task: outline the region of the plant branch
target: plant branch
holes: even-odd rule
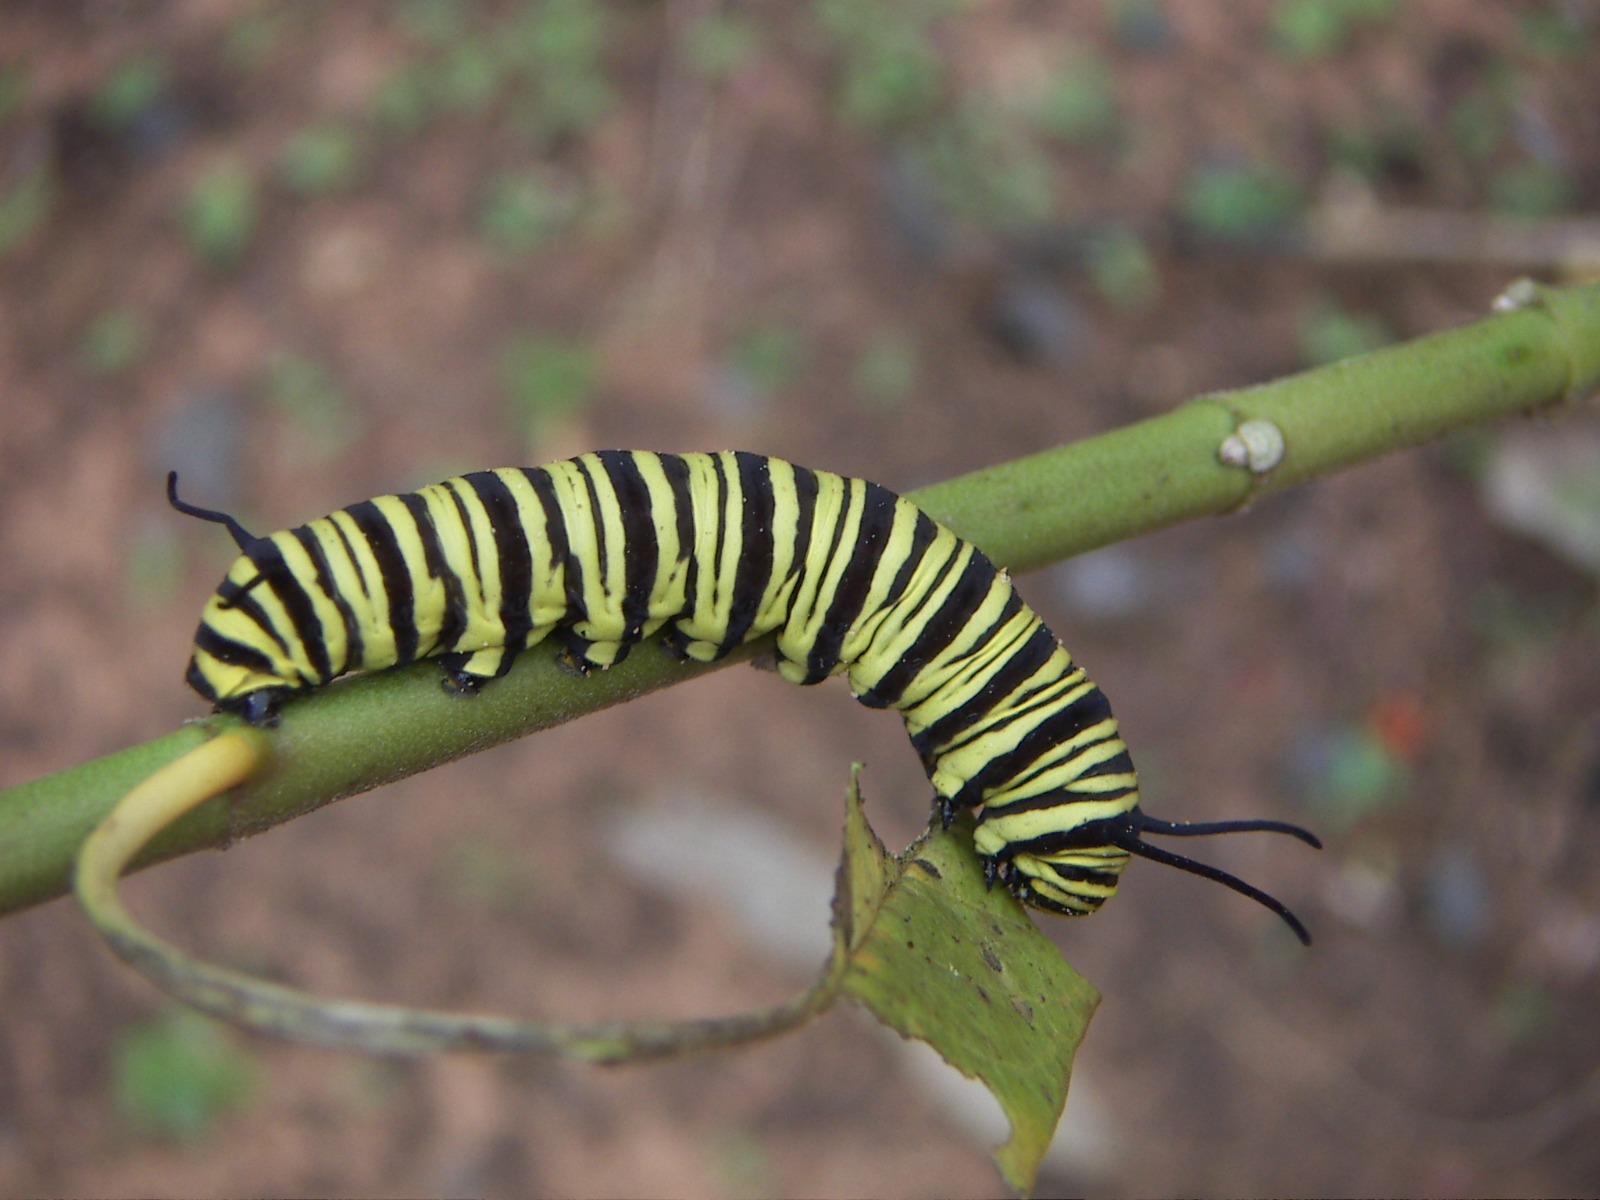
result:
[[[1469,425],[1577,400],[1600,387],[1600,285],[1518,293],[1517,307],[1482,321],[1260,386],[1198,397],[1168,413],[1102,435],[979,471],[909,494],[910,498],[1014,572],[1031,570],[1081,552],[1199,516],[1232,512],[1255,497]],[[256,782],[196,809],[160,836],[138,865],[213,846],[268,828],[321,805],[716,669],[636,650],[623,664],[585,680],[557,669],[551,642],[521,656],[511,673],[470,700],[440,690],[436,665],[427,662],[339,682],[289,706],[271,737],[271,765]],[[236,720],[212,716],[161,738],[0,792],[0,914],[44,901],[67,891],[73,855],[88,834],[134,784]],[[1281,433],[1285,452],[1268,471],[1230,464],[1218,456],[1224,442],[1245,422],[1270,422]],[[749,646],[727,661],[745,661],[755,652]]]

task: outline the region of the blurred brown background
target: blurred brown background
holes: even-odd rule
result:
[[[187,496],[263,531],[468,468],[540,462],[589,447],[749,448],[907,488],[1162,411],[1198,391],[1246,384],[1477,317],[1518,272],[1561,278],[1600,196],[1599,12],[1593,3],[1142,3],[567,0],[485,4],[4,3],[0,12],[0,783],[14,783],[165,732],[202,709],[180,680],[196,613],[233,553],[223,534],[165,509],[163,472],[181,469]],[[1041,1193],[1580,1193],[1600,1186],[1600,946],[1596,423],[1593,412],[1407,452],[1232,516],[1140,540],[1022,580],[1023,592],[1114,698],[1156,814],[1181,820],[1269,814],[1317,826],[1323,855],[1269,837],[1225,840],[1203,855],[1283,897],[1316,931],[1310,954],[1258,907],[1196,879],[1138,864],[1102,916],[1044,923],[1104,994]],[[152,871],[127,889],[156,926],[206,954],[341,994],[551,1017],[694,1016],[774,1001],[804,985],[807,959],[777,953],[784,932],[826,923],[805,871],[833,855],[848,762],[864,758],[874,821],[899,846],[925,821],[927,787],[895,721],[857,709],[839,687],[801,691],[741,669],[329,809],[249,843]],[[96,945],[78,911],[61,901],[0,924],[0,1194],[988,1194],[999,1187],[986,1147],[893,1042],[850,1011],[757,1051],[616,1072],[530,1060],[376,1062],[237,1035],[179,1015]],[[1394,212],[1469,221],[1436,255],[1383,223]],[[770,929],[751,911],[795,886]]]

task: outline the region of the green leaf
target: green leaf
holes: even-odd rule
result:
[[[0,125],[4,124],[21,111],[27,99],[30,83],[29,73],[24,67],[14,64],[0,66]]]
[[[1033,228],[1050,221],[1056,211],[1058,191],[1051,161],[1025,127],[993,103],[973,102],[960,105],[907,142],[914,160],[930,181],[936,200],[951,213],[986,230],[1008,232]]]
[[[182,213],[185,234],[194,253],[211,266],[224,269],[236,266],[247,250],[258,220],[258,203],[255,182],[248,170],[238,161],[226,160],[213,167],[196,181]]]
[[[346,448],[359,433],[359,420],[340,381],[326,365],[312,358],[292,353],[278,353],[269,360],[262,381],[262,398],[266,404],[289,419],[310,449],[320,456],[332,456]]]
[[[855,391],[871,406],[882,409],[900,408],[917,388],[920,370],[918,346],[914,338],[904,332],[890,331],[875,335],[860,351],[855,361],[852,378]]]
[[[1089,245],[1087,267],[1099,293],[1120,310],[1131,312],[1146,310],[1160,298],[1161,288],[1160,270],[1144,239],[1131,229],[1113,226],[1102,230]]]
[[[238,1047],[232,1035],[218,1023],[185,1009],[130,1028],[119,1034],[115,1050],[113,1089],[117,1107],[128,1121],[142,1133],[189,1143],[205,1138],[220,1117],[244,1101],[255,1081],[254,1061]]]
[[[1317,58],[1337,52],[1345,47],[1350,33],[1349,20],[1341,5],[1324,0],[1286,0],[1274,7],[1272,22],[1274,40],[1280,49],[1297,58]]]
[[[1034,122],[1041,132],[1064,141],[1077,141],[1097,138],[1112,132],[1116,126],[1117,112],[1113,72],[1105,59],[1089,56],[1060,70],[1055,74],[1034,113]]]
[[[457,112],[474,115],[484,112],[495,102],[504,76],[504,64],[496,49],[489,42],[463,41],[453,46],[436,69],[434,93],[444,107]]]
[[[480,208],[477,223],[480,234],[494,246],[512,253],[530,253],[569,228],[580,214],[581,200],[571,183],[548,171],[531,170],[501,174],[488,182]]]
[[[76,357],[81,368],[92,377],[107,378],[121,374],[137,366],[144,358],[149,346],[150,332],[148,323],[138,310],[130,307],[118,307],[101,314],[85,328],[78,341]]]
[[[419,42],[440,46],[447,45],[462,36],[472,9],[453,0],[407,0],[398,10],[399,24],[404,31]]]
[[[437,97],[430,72],[420,64],[408,63],[395,69],[378,88],[371,102],[371,114],[384,127],[400,135],[410,135],[420,132],[434,115]]]
[[[252,73],[263,67],[276,49],[285,30],[288,14],[279,10],[263,8],[245,12],[235,19],[225,34],[222,47],[223,62],[228,67]]]
[[[503,32],[504,46],[508,57],[534,76],[550,72],[594,69],[604,52],[608,41],[609,22],[605,7],[590,0],[546,0],[542,4],[526,6],[521,16]]]
[[[313,196],[347,190],[360,181],[363,153],[360,140],[350,126],[341,122],[329,122],[302,129],[288,142],[279,160],[279,175],[286,187],[302,196]]]
[[[700,18],[690,25],[684,35],[684,47],[689,61],[700,75],[714,81],[723,79],[746,67],[763,50],[764,30],[758,22],[741,16],[726,14],[714,14]]]
[[[1073,970],[1006,889],[985,887],[982,861],[972,848],[970,821],[927,834],[895,861],[889,858],[866,823],[853,780],[847,809],[846,860],[850,876],[842,879],[838,903],[856,925],[848,931],[852,954],[843,990],[898,1033],[927,1042],[953,1067],[987,1085],[1006,1113],[1013,1133],[994,1157],[1007,1182],[1024,1195],[1030,1191],[1063,1109],[1074,1058],[1100,994]],[[890,878],[887,897],[875,905],[885,875]]]
[[[1282,229],[1299,215],[1303,201],[1298,188],[1274,169],[1210,166],[1199,169],[1186,184],[1183,196],[1185,218],[1204,234],[1227,240],[1240,241],[1256,240]]]
[[[860,127],[877,130],[912,125],[932,112],[945,88],[945,67],[926,30],[931,19],[939,14],[936,6],[910,2],[862,4],[855,0],[823,0],[814,8],[814,18],[835,47],[841,62],[836,104],[846,120]]]
[[[24,241],[48,219],[56,191],[54,178],[48,164],[40,163],[22,174],[0,198],[0,257],[7,255]]]
[[[1355,312],[1345,309],[1329,298],[1322,298],[1308,306],[1300,320],[1300,335],[1304,357],[1311,365],[1323,365],[1370,352],[1393,341],[1393,335],[1381,317],[1376,314]]]
[[[799,328],[773,321],[750,328],[738,336],[727,351],[727,364],[744,384],[763,396],[773,396],[794,383],[804,365],[808,352],[806,338]]]
[[[97,90],[90,101],[90,111],[95,120],[106,128],[118,130],[127,128],[147,109],[158,100],[167,85],[168,75],[166,66],[158,57],[141,57],[124,62]]]
[[[591,402],[599,381],[599,365],[591,347],[579,341],[525,336],[513,340],[501,354],[501,371],[506,393],[528,436],[537,439],[548,421],[582,412]]]
[[[1577,191],[1567,172],[1559,167],[1537,163],[1524,163],[1508,167],[1496,173],[1490,181],[1491,201],[1496,209],[1509,215],[1531,219],[1551,217],[1571,210]]]
[[[1519,32],[1521,44],[1530,54],[1549,59],[1575,60],[1584,58],[1593,52],[1591,29],[1583,18],[1594,14],[1577,11],[1564,11],[1557,5],[1553,10],[1527,13],[1521,18]]]

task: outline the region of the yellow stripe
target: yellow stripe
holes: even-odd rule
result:
[[[364,648],[363,667],[372,668],[384,663],[394,663],[396,655],[395,641],[389,619],[389,599],[382,583],[381,570],[363,533],[346,510],[341,509],[331,514],[327,519],[338,526],[354,551],[354,568],[360,579],[360,593],[366,601],[355,606]]]
[[[330,674],[337,675],[350,668],[348,640],[344,621],[332,599],[318,584],[315,562],[298,540],[287,532],[272,535],[271,540],[278,548],[289,571],[309,601],[319,628],[320,641],[328,657]],[[302,639],[294,643],[296,666],[309,676],[313,671],[309,650]],[[315,528],[309,531],[320,544],[323,540]],[[264,586],[255,590],[259,593],[269,590]]]

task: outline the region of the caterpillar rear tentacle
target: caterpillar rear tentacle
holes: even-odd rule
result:
[[[451,690],[469,694],[505,672],[517,653],[555,633],[566,664],[581,675],[621,662],[633,644],[659,632],[669,653],[714,662],[739,645],[771,635],[776,669],[791,682],[810,685],[841,672],[862,704],[898,711],[934,785],[936,813],[945,827],[970,808],[988,883],[1003,882],[1024,904],[1067,915],[1091,914],[1111,895],[1130,856],[1145,857],[1213,879],[1267,906],[1309,943],[1305,927],[1280,902],[1226,873],[1149,845],[1143,834],[1188,835],[1255,830],[1282,832],[1318,845],[1309,831],[1274,820],[1175,826],[1140,811],[1137,775],[1107,700],[987,557],[906,500],[873,483],[744,452],[669,454],[607,450],[540,467],[476,471],[409,493],[366,500],[294,529],[255,538],[229,515],[183,503],[170,476],[168,498],[177,511],[225,526],[242,551],[203,612],[186,678],[205,699],[258,725],[271,724],[282,701],[352,671],[373,671],[437,656]]]

